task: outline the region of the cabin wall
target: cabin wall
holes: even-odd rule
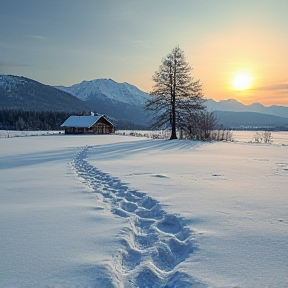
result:
[[[90,129],[86,128],[90,131],[86,131],[89,133],[89,132],[95,134],[108,134],[114,132],[114,130],[113,126],[109,125],[105,123],[101,123],[99,120],[97,123],[93,125]]]
[[[84,134],[84,132],[85,128],[70,127],[66,127],[65,130],[65,134]]]
[[[114,132],[114,127],[111,125],[106,123],[102,123],[99,121],[91,127],[89,128],[84,128],[70,127],[66,127],[65,130],[65,134],[109,134]]]

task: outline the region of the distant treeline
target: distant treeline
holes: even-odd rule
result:
[[[136,124],[130,121],[126,120],[115,120],[113,121],[112,121],[114,125],[116,130],[148,130],[149,128],[149,126],[147,125]]]
[[[61,130],[61,124],[71,115],[88,115],[85,112],[81,113],[77,113],[53,111],[28,111],[8,109],[0,109],[0,130],[45,130]],[[120,130],[131,129],[147,129],[147,127],[143,125],[138,125],[126,120],[112,120],[113,124],[114,124],[116,129],[122,129]]]
[[[6,109],[2,109],[4,110],[0,110],[0,129],[15,130],[56,130],[60,129],[61,124],[71,115],[71,112],[47,111],[29,111]]]

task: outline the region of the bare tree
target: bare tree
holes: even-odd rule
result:
[[[195,81],[193,77],[190,77],[191,67],[185,58],[184,53],[177,45],[163,60],[158,70],[154,73],[153,78],[155,84],[151,93],[152,97],[151,99],[147,101],[146,110],[151,111],[155,113],[151,124],[152,128],[166,128],[171,127],[171,135],[170,139],[177,139],[176,130],[183,128],[184,123],[187,123],[187,117],[194,112],[204,110],[203,101],[202,86],[199,80]]]
[[[211,131],[212,131],[219,128],[219,126],[217,123],[217,119],[214,113],[213,112],[209,112],[205,110],[200,110],[202,111],[192,111],[189,116],[187,115],[186,115],[184,124],[183,122],[182,124],[182,128],[184,132],[185,136],[185,138],[187,138],[195,140],[210,140],[211,135]]]
[[[255,142],[258,143],[272,143],[273,141],[272,133],[268,131],[261,132],[259,130],[258,133],[257,131],[253,137]]]

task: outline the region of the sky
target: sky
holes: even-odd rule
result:
[[[157,71],[162,60],[178,45],[184,52],[187,60],[193,68],[191,75],[202,83],[205,98],[214,100],[235,99],[245,104],[259,102],[265,105],[281,105],[288,106],[288,0],[180,0],[176,1],[166,0],[44,0],[0,0],[0,74],[8,74],[24,76],[49,85],[60,85],[69,86],[87,80],[109,78],[121,83],[126,82],[134,85],[146,92],[151,92],[153,85],[152,75]],[[235,76],[241,83],[235,86]]]

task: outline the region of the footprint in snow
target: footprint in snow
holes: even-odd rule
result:
[[[79,151],[71,162],[71,167],[79,178],[89,189],[89,190],[102,195],[102,200],[99,196],[98,199],[109,204],[111,212],[120,217],[128,218],[130,222],[130,227],[123,231],[121,243],[122,249],[116,253],[114,267],[117,272],[114,276],[118,282],[122,279],[121,287],[130,288],[135,287],[142,288],[179,287],[183,288],[187,287],[191,287],[196,283],[188,274],[177,271],[177,266],[188,258],[195,248],[192,231],[185,225],[185,221],[177,215],[168,214],[162,207],[160,203],[146,194],[136,190],[132,190],[118,179],[96,168],[85,160],[87,152],[91,147],[86,146]],[[159,174],[152,174],[153,177],[167,178],[167,176]]]
[[[286,174],[288,171],[288,163],[277,163],[276,162],[277,166],[274,170],[275,170],[275,174],[282,176],[283,175],[288,175]]]

